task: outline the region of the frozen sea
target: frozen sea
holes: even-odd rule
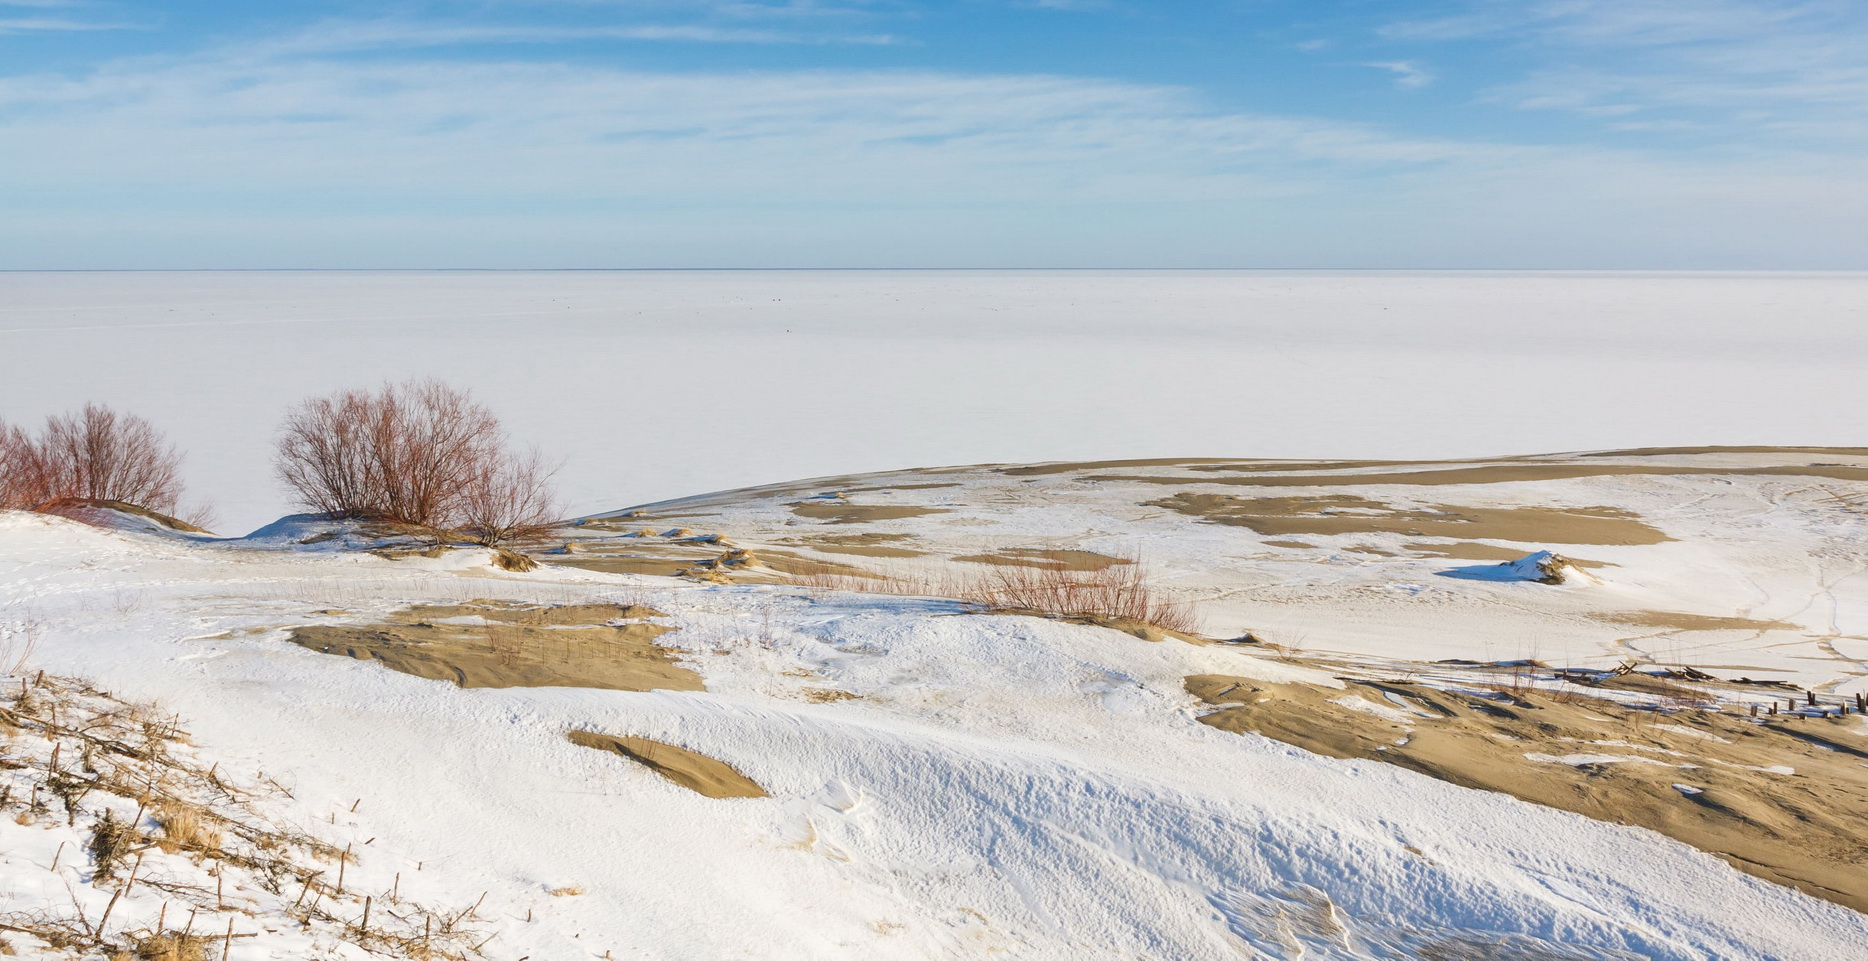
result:
[[[270,475],[270,442],[284,408],[306,395],[412,376],[437,376],[468,387],[500,413],[515,436],[565,460],[560,483],[574,513],[790,478],[946,464],[1167,456],[1434,458],[1646,446],[1725,444],[1861,445],[1868,391],[1868,273],[1656,273],[1295,271],[891,271],[249,272],[0,272],[0,416],[22,423],[96,399],[151,418],[185,449],[191,494],[214,504],[222,531],[243,532],[292,509]]]

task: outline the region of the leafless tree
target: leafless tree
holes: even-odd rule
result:
[[[179,477],[180,453],[147,421],[135,415],[119,413],[101,405],[87,404],[78,414],[49,417],[41,434],[36,440],[17,427],[0,427],[0,503],[27,510],[57,510],[101,500],[120,501],[162,513],[174,513],[182,488]]]
[[[434,530],[459,530],[489,544],[548,526],[556,506],[549,486],[552,473],[536,453],[522,457],[509,452],[505,433],[495,416],[466,391],[432,380],[387,385],[375,391],[347,391],[306,401],[289,411],[281,432],[275,463],[280,478],[307,508],[320,513],[386,520]]]

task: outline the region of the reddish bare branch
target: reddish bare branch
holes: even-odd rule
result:
[[[536,453],[521,457],[508,451],[506,437],[496,417],[463,390],[433,380],[386,385],[375,392],[354,390],[305,401],[288,413],[279,441],[275,464],[278,474],[305,507],[322,514],[382,519],[434,530],[460,530],[488,545],[548,528],[556,510],[549,483],[553,472]]]

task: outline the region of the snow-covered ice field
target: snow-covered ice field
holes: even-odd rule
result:
[[[1868,274],[1153,271],[724,272],[0,273],[0,414],[24,422],[95,399],[139,412],[170,432],[189,454],[188,479],[233,534],[252,530],[287,511],[266,461],[284,407],[310,394],[429,373],[475,389],[523,439],[567,460],[561,481],[576,513],[800,477],[967,463],[1146,457],[1438,458],[1689,444],[1854,444],[1868,399]]]

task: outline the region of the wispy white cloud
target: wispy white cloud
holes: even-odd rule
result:
[[[1365,66],[1386,70],[1394,74],[1394,82],[1396,86],[1405,89],[1413,89],[1423,87],[1431,83],[1434,79],[1433,75],[1416,61],[1408,60],[1386,61],[1364,63]]]
[[[695,24],[649,24],[574,26],[495,25],[386,20],[365,21],[333,20],[251,46],[246,54],[268,56],[325,53],[370,49],[434,47],[479,44],[552,44],[598,40],[744,44],[894,44],[900,40],[887,34],[816,34]]]
[[[437,59],[395,48],[486,41],[424,32],[457,28],[379,22],[326,25],[291,37],[164,58],[125,59],[79,75],[0,76],[0,203],[24,213],[0,229],[0,253],[32,246],[24,224],[52,225],[77,238],[88,215],[118,223],[143,215],[150,236],[172,217],[272,225],[240,230],[329,237],[403,215],[434,249],[499,249],[500,237],[437,236],[473,217],[495,217],[531,238],[614,220],[648,233],[680,228],[704,251],[710,238],[737,244],[762,224],[785,223],[828,237],[860,236],[912,246],[918,223],[958,223],[965,211],[1000,210],[999,220],[1067,244],[1057,210],[1099,210],[1110,245],[1148,263],[1153,248],[1120,245],[1118,234],[1151,221],[1200,224],[1178,242],[1189,262],[1224,262],[1201,252],[1257,236],[1268,251],[1283,237],[1310,236],[1316,250],[1399,251],[1444,263],[1549,262],[1637,248],[1642,237],[1681,236],[1681,257],[1706,249],[1727,257],[1751,244],[1868,255],[1868,241],[1846,232],[1868,214],[1868,176],[1854,155],[1781,149],[1718,158],[1412,135],[1387,127],[1222,107],[1189,88],[1083,77],[922,71],[659,72],[577,63],[522,62],[483,51]],[[792,262],[793,248],[773,239],[763,262]],[[1600,224],[1626,225],[1634,210],[1641,224],[1604,237]],[[1430,259],[1415,239],[1429,234],[1439,246]],[[862,220],[861,211],[923,212]],[[1598,107],[1615,102],[1598,92],[1581,103]],[[360,48],[381,51],[368,58],[337,55]],[[1619,124],[1665,119],[1624,114]],[[1743,232],[1703,225],[1744,222]]]
[[[78,20],[65,18],[25,17],[23,18],[0,18],[0,34],[18,33],[69,31],[101,31],[127,29],[133,29],[131,24]]]
[[[1540,0],[1536,2],[1484,2],[1456,15],[1390,24],[1381,31],[1388,39],[1412,41],[1482,40],[1513,45],[1524,52],[1524,74],[1494,85],[1487,98],[1530,109],[1566,109],[1586,116],[1617,117],[1636,112],[1656,113],[1646,130],[1697,130],[1714,137],[1722,130],[1733,139],[1755,139],[1761,130],[1862,138],[1868,128],[1868,8],[1843,0],[1703,0],[1687,4],[1668,0]],[[1638,129],[1620,121],[1619,129]]]
[[[80,78],[41,76],[0,79],[0,133],[13,147],[0,156],[0,184],[78,189],[85,184],[140,184],[149,189],[261,195],[327,191],[538,202],[815,204],[1186,203],[1318,191],[1336,171],[1350,177],[1447,165],[1510,164],[1521,148],[1408,137],[1362,125],[1213,110],[1185,89],[1059,76],[882,72],[646,73],[579,65],[500,62],[334,62],[284,43],[165,63],[125,62]]]

